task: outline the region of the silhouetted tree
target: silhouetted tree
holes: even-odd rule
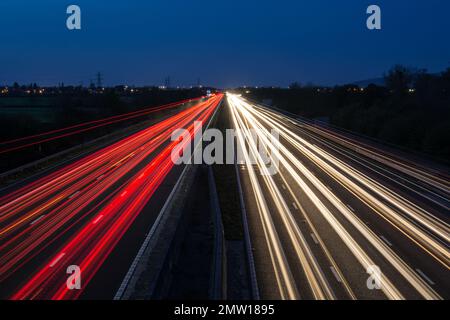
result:
[[[440,74],[431,74],[424,70],[419,70],[397,65],[386,73],[386,86],[370,85],[363,89],[353,85],[337,86],[333,88],[327,88],[316,86],[303,86],[299,88],[293,84],[290,89],[270,88],[263,88],[251,90],[250,98],[261,101],[265,99],[271,99],[273,105],[302,116],[309,118],[324,117],[330,119],[331,124],[387,142],[439,157],[450,163],[450,132],[449,128],[450,110],[450,68]],[[414,94],[407,92],[411,88],[417,89]]]
[[[297,89],[300,89],[301,87],[300,83],[298,82],[294,82],[290,84],[289,87],[291,89],[295,89],[293,90]]]
[[[398,94],[405,93],[410,87],[412,83],[413,79],[413,72],[410,68],[400,65],[396,65],[390,70],[388,72],[385,76],[385,81],[387,88]]]

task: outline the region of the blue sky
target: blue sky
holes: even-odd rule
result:
[[[46,85],[61,82],[88,85],[97,71],[102,71],[107,85],[123,83],[142,85],[161,84],[169,74],[174,85],[192,85],[200,78],[202,83],[222,87],[242,85],[276,85],[285,86],[294,81],[304,83],[333,84],[378,77],[390,67],[397,63],[428,69],[434,73],[450,66],[450,0],[390,0],[376,1],[354,0],[266,1],[233,0],[223,1],[187,0],[94,0],[38,0],[1,0],[0,5],[0,29],[2,33],[0,51],[0,84],[16,81],[23,83],[37,82]],[[66,29],[66,7],[71,4],[80,5],[82,12],[82,31],[70,31]],[[382,31],[369,31],[366,27],[366,7],[371,4],[378,4],[382,10]]]

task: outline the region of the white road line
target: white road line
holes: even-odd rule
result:
[[[50,265],[50,267],[54,267],[59,260],[61,260],[61,259],[65,254],[66,253],[61,253],[58,257],[54,259]]]
[[[314,233],[311,233],[311,236],[313,240],[316,244],[319,244],[318,240]]]
[[[103,215],[100,215],[100,216],[96,218],[93,222],[93,224],[95,224],[103,218]]]
[[[295,209],[298,210],[298,208],[295,202],[292,203],[292,204]]]
[[[355,211],[351,206],[347,204],[347,206],[351,211],[355,212]]]
[[[29,224],[32,225],[33,225],[43,218],[45,215],[42,215],[40,216],[36,219]]]
[[[380,238],[390,246],[392,247],[392,243],[386,238],[384,236],[380,235]]]
[[[431,285],[434,285],[435,284],[424,272],[419,269],[416,268],[417,273]]]
[[[282,184],[282,187],[285,191],[286,189],[286,188],[284,184]]]
[[[338,282],[342,282],[342,280],[333,266],[330,266],[330,268],[333,274]]]
[[[80,191],[76,191],[75,193],[70,196],[69,195],[69,199],[71,199],[80,193]]]

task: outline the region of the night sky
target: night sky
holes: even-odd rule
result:
[[[294,81],[329,85],[379,77],[393,65],[399,63],[438,72],[450,66],[450,1],[446,0],[378,0],[370,1],[358,0],[271,1],[229,0],[225,1],[183,0],[72,0],[0,0],[0,7],[0,84],[16,82],[49,85],[61,82],[88,85],[98,71],[103,72],[106,84],[160,85],[169,74],[173,85],[186,86],[196,84],[199,77],[202,84],[224,87],[243,85],[273,85],[286,86]],[[366,7],[371,4],[378,4],[382,10],[382,31],[369,31],[366,27]],[[78,4],[82,11],[82,31],[69,31],[66,27],[66,7],[71,4]]]

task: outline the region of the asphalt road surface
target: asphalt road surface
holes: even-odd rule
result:
[[[112,299],[142,242],[184,167],[174,165],[170,154],[179,141],[171,142],[171,134],[175,129],[187,128],[192,136],[195,132],[194,121],[208,122],[223,96],[216,95],[115,143],[54,171],[0,198],[0,297],[11,299]],[[80,282],[80,288],[75,287]]]
[[[289,117],[276,111],[247,101],[238,96],[229,94],[227,100],[234,127],[239,129],[238,140],[241,152],[240,174],[247,208],[259,287],[263,299],[450,299],[449,201],[450,181],[448,172],[420,165],[379,148],[356,141],[331,130]]]

